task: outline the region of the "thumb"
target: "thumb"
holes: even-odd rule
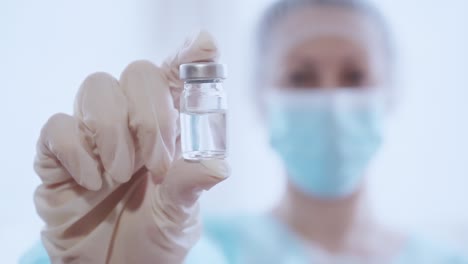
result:
[[[228,163],[224,160],[217,159],[209,160],[205,160],[198,162],[190,162],[180,159],[173,164],[173,165],[164,179],[161,186],[168,201],[176,205],[185,207],[189,207],[195,203],[203,191],[211,189],[214,186],[228,177],[229,173],[229,168]]]
[[[172,56],[165,60],[161,66],[162,69],[167,78],[175,106],[179,110],[179,99],[183,87],[183,83],[179,78],[179,67],[181,64],[195,62],[209,62],[216,61],[220,55],[214,38],[206,31],[200,31],[191,38],[187,40],[181,48]]]

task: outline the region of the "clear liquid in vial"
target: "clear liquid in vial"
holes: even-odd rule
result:
[[[219,111],[205,112],[183,112],[180,114],[181,124],[181,134],[182,154],[184,159],[189,160],[218,159],[224,159],[226,156],[226,113],[224,109]]]

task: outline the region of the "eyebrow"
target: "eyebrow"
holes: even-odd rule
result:
[[[365,60],[359,59],[354,56],[349,55],[344,58],[344,63],[342,64],[346,67],[362,67],[366,65],[368,63],[364,63]]]

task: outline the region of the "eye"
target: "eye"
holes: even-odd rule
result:
[[[291,73],[288,79],[288,82],[291,87],[303,88],[312,87],[317,87],[319,83],[319,80],[318,75],[315,71],[311,70],[298,70],[300,71],[295,71]]]
[[[365,85],[366,81],[366,74],[361,69],[355,68],[348,68],[350,69],[345,69],[341,74],[340,78],[341,86],[346,87],[361,87]]]

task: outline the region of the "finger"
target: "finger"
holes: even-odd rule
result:
[[[36,172],[41,178],[44,184],[53,184],[62,182],[72,178],[80,185],[90,190],[99,190],[102,184],[102,180],[100,175],[97,161],[92,156],[90,149],[85,147],[86,145],[80,131],[79,122],[74,118],[65,114],[56,114],[50,118],[43,128],[37,146],[37,152],[34,164],[34,168]]]
[[[198,162],[188,162],[182,159],[180,159],[174,163],[167,176],[165,177],[161,187],[163,189],[168,200],[175,204],[185,206],[189,206],[196,202],[202,191],[211,189],[214,186],[224,180],[229,176],[229,168],[228,163],[224,160],[219,159],[205,160]]]
[[[81,86],[75,100],[75,114],[86,126],[93,134],[94,139],[100,159],[105,170],[114,180],[120,183],[128,181],[131,177],[134,171],[134,155],[135,151],[132,138],[128,126],[128,112],[126,99],[121,89],[117,80],[107,73],[96,73],[87,77]]]
[[[136,163],[142,162],[154,175],[163,176],[169,168],[173,160],[175,152],[176,137],[178,136],[177,126],[178,114],[177,110],[174,108],[167,82],[160,68],[147,61],[136,61],[128,66],[121,75],[120,82],[128,103],[129,123],[130,130],[136,135],[136,146],[137,152]]]
[[[183,83],[179,78],[179,67],[181,64],[193,62],[209,62],[218,60],[219,54],[218,49],[214,39],[207,31],[199,31],[193,38],[189,39],[179,51],[175,55],[170,57],[162,64],[162,68],[168,80],[169,85],[173,98],[175,107],[179,110],[179,99],[182,91]]]

